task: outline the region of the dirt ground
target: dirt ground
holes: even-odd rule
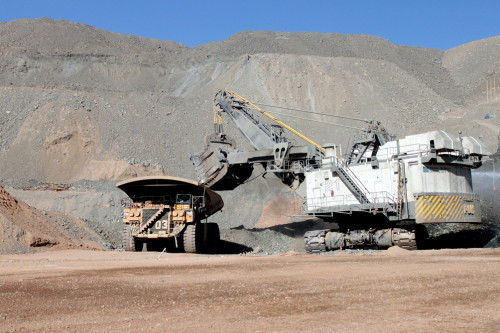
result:
[[[164,254],[157,252],[136,253],[80,250],[50,251],[26,255],[0,255],[0,331],[7,332],[128,332],[147,331],[178,332],[344,332],[356,330],[375,332],[463,332],[500,332],[500,249],[435,250],[409,252],[395,247],[383,252],[364,254],[309,255],[292,253],[270,256]]]

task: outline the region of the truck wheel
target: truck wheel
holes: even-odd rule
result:
[[[220,239],[220,233],[218,225],[215,223],[198,223],[187,225],[183,235],[184,250],[188,253],[214,253],[218,246]]]
[[[139,240],[132,236],[132,227],[130,224],[126,223],[124,225],[123,233],[122,246],[124,250],[129,251],[141,251],[142,249],[142,241]]]
[[[220,241],[220,231],[217,223],[207,223],[207,237],[206,252],[209,253],[216,253],[218,249]]]
[[[185,229],[183,235],[183,239],[184,249],[186,253],[197,253],[197,249],[199,252],[201,245],[200,247],[200,243],[199,230],[197,233],[197,229],[201,229],[202,228],[197,228],[199,224],[188,224]]]

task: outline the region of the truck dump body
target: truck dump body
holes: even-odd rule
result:
[[[204,219],[212,215],[223,208],[224,204],[221,196],[209,188],[195,181],[190,180],[178,177],[168,177],[170,176],[156,177],[140,177],[127,180],[117,183],[117,187],[127,194],[133,201],[145,201],[150,200],[157,203],[168,204],[172,204],[175,199],[176,194],[190,194],[194,196],[201,196],[205,198],[205,210],[198,215],[200,219]]]

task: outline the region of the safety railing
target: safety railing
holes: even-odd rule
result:
[[[416,156],[420,154],[426,154],[430,153],[430,147],[428,144],[424,144],[416,143],[418,144],[405,145],[398,147],[394,146],[387,148],[382,148],[378,150],[377,157],[378,160],[389,160],[395,157],[402,155],[409,157],[412,156]]]
[[[343,195],[324,196],[308,198],[304,201],[303,206],[303,211],[326,211],[330,208],[337,206],[359,205],[359,201],[354,194],[347,194]],[[396,200],[394,196],[390,193],[385,191],[380,191],[378,192],[370,192],[369,195],[370,204],[395,204]]]

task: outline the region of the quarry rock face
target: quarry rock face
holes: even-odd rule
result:
[[[196,179],[188,154],[202,150],[205,135],[213,133],[212,104],[215,93],[222,89],[232,89],[253,102],[313,111],[331,115],[380,120],[391,133],[399,137],[424,131],[442,129],[451,133],[479,137],[493,151],[497,150],[500,109],[500,36],[469,43],[446,51],[397,45],[376,36],[258,31],[239,32],[226,40],[190,48],[178,43],[118,34],[71,22],[37,19],[0,23],[0,182],[32,205],[71,214],[91,225],[112,243],[116,242],[113,229],[119,227],[122,194],[107,183],[138,176],[163,174]],[[257,224],[271,226],[276,212],[269,215],[267,205],[290,192],[278,179],[258,177],[264,170],[256,170],[252,181],[229,193],[222,193],[227,208],[216,217],[223,228],[237,227],[252,228]],[[50,193],[52,205],[37,198],[35,191],[18,190],[33,181],[79,183],[77,192],[90,194],[97,208],[95,212],[78,210],[79,200],[70,200],[62,194]],[[345,149],[353,132],[343,126],[278,117],[318,143],[335,142]],[[363,127],[360,123],[315,114],[312,119],[336,124]],[[243,150],[250,147],[231,123],[224,127]],[[61,201],[71,202],[62,209]]]
[[[75,218],[55,212],[40,211],[13,197],[0,185],[0,254],[20,253],[33,252],[42,247],[57,248],[70,248],[103,249],[99,244],[104,240],[100,237],[85,224]]]

